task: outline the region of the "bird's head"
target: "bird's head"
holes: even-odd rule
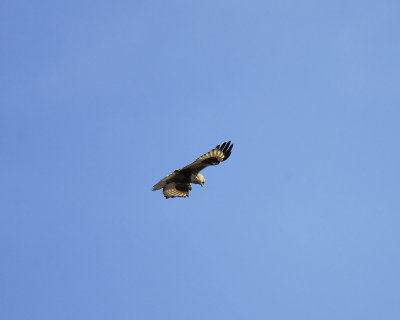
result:
[[[200,184],[203,188],[204,182],[205,184],[205,180],[204,176],[199,173],[195,176],[194,183]]]

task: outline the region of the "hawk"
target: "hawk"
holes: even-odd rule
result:
[[[151,190],[155,191],[163,188],[163,193],[166,199],[177,197],[189,197],[189,192],[192,188],[190,183],[204,185],[205,181],[204,177],[198,172],[211,165],[217,165],[221,162],[227,160],[231,154],[233,146],[230,141],[228,141],[216,146],[215,148],[204,154],[188,165],[180,169],[176,170],[155,184]]]

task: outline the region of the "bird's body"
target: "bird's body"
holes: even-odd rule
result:
[[[230,140],[216,147],[198,158],[192,163],[180,169],[176,170],[153,186],[153,192],[162,188],[165,198],[183,197],[187,197],[192,188],[190,183],[198,184],[203,186],[205,181],[204,177],[198,172],[210,165],[216,165],[229,158],[233,145]]]

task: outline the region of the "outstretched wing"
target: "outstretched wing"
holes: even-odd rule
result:
[[[191,187],[190,183],[184,184],[177,183],[173,182],[169,182],[163,189],[163,193],[165,197],[165,198],[184,197],[188,197],[189,195],[189,190],[191,190]]]
[[[228,141],[216,146],[215,148],[204,154],[195,160],[195,161],[181,169],[177,170],[181,173],[190,172],[197,173],[203,169],[210,165],[216,165],[223,161],[227,160],[231,154],[231,151],[233,147],[233,144],[231,144],[231,141]]]

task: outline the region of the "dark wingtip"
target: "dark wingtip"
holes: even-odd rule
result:
[[[224,159],[223,161],[227,160],[230,157],[232,148],[233,148],[233,144],[231,144],[231,141],[227,141],[229,142],[224,142],[220,147],[219,145],[216,147],[224,153]]]

